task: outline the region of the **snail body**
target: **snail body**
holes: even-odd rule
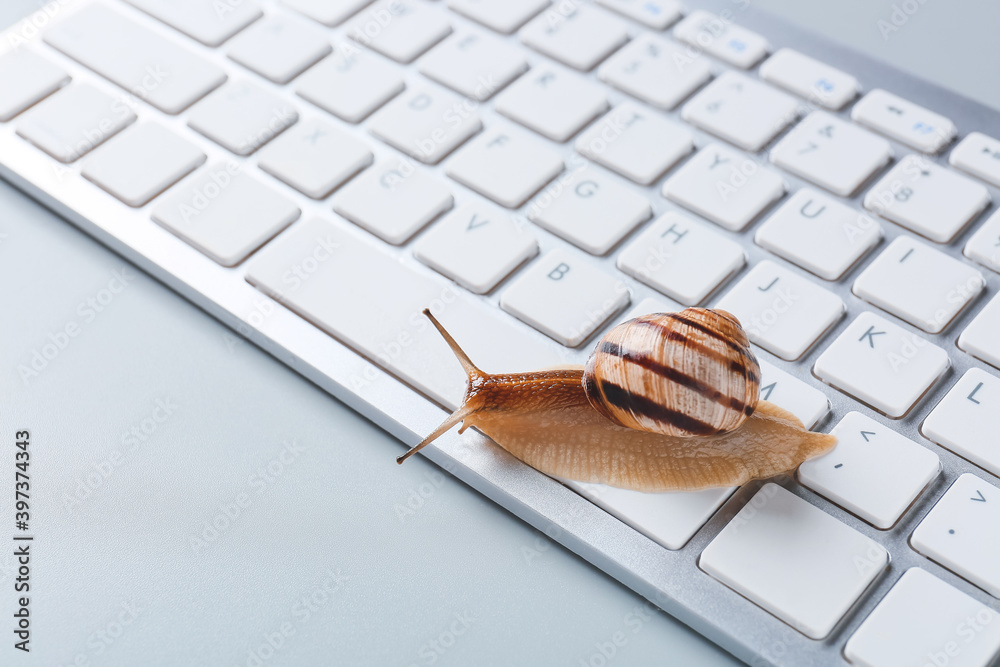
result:
[[[726,312],[689,308],[681,313],[649,315],[619,325],[603,336],[586,366],[521,373],[489,374],[477,368],[437,320],[425,311],[460,361],[469,379],[463,404],[418,445],[396,459],[401,462],[461,422],[460,434],[471,425],[530,466],[552,476],[647,492],[686,491],[738,485],[792,470],[805,460],[829,451],[837,442],[833,436],[809,432],[793,414],[759,398],[759,367],[739,322]]]

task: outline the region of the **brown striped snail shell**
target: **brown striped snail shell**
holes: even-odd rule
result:
[[[624,427],[680,437],[716,435],[733,431],[742,426],[758,404],[761,369],[749,346],[749,339],[737,319],[726,311],[690,308],[678,313],[656,313],[632,319],[613,328],[603,337],[586,363],[583,378],[583,386],[591,405],[609,420]]]
[[[586,366],[517,373],[490,374],[478,368],[430,312],[424,311],[457,358],[468,378],[463,404],[421,442],[396,459],[400,463],[460,423],[459,433],[472,426],[517,458],[540,471],[556,477],[646,492],[684,491],[733,486],[791,471],[805,460],[829,451],[837,442],[834,436],[808,431],[793,414],[765,400],[758,400],[760,369],[737,318],[720,310],[689,309],[677,314],[658,314],[640,317],[613,328],[601,341]]]

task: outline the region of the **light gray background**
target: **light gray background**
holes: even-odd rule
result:
[[[609,665],[732,665],[737,661],[567,551],[418,457],[402,468],[393,463],[402,445],[180,298],[7,185],[0,182],[0,480],[0,663],[34,665],[253,665],[269,635],[288,634],[261,665],[377,664],[382,665],[600,665],[600,646],[624,638]],[[852,42],[899,63],[911,58],[917,70],[969,92],[981,77],[996,82],[1000,62],[991,52],[991,32],[1000,22],[1000,7],[984,0],[972,14],[953,1],[926,0],[901,28],[884,40],[876,22],[891,19],[892,1],[754,0],[762,7],[785,10],[798,20],[835,29]],[[11,649],[13,559],[8,548],[14,430],[32,431],[32,593],[33,637],[30,657]],[[17,368],[71,322],[81,329],[38,376],[22,381]],[[98,296],[122,267],[135,278],[92,320],[79,304]],[[0,21],[4,27],[42,4],[29,0],[3,0]],[[152,420],[158,400],[176,407],[160,424]],[[984,101],[1000,107],[1000,87],[983,86]],[[126,435],[145,426],[142,440]],[[212,521],[223,529],[204,533]]]

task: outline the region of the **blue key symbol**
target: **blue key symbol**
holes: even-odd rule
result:
[[[651,2],[644,5],[644,9],[650,14],[655,15],[659,15],[662,9],[657,5]]]
[[[830,92],[835,88],[834,84],[825,78],[821,78],[815,84],[818,89],[825,92]]]
[[[934,132],[934,127],[931,125],[922,122],[918,122],[913,125],[913,130],[919,134],[928,134]]]
[[[728,42],[728,46],[735,52],[742,53],[746,49],[746,45],[743,41],[736,39],[732,39]]]

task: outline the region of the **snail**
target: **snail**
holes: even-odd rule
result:
[[[646,492],[685,491],[732,486],[794,470],[801,462],[829,451],[837,442],[834,436],[811,432],[791,413],[759,397],[760,369],[743,328],[734,316],[722,310],[689,308],[681,312],[645,315],[619,324],[602,337],[585,365],[524,373],[488,374],[478,368],[428,309],[423,311],[451,348],[467,374],[467,389],[462,405],[420,443],[396,459],[399,464],[461,422],[460,433],[472,425],[516,457],[540,471],[556,477]]]

